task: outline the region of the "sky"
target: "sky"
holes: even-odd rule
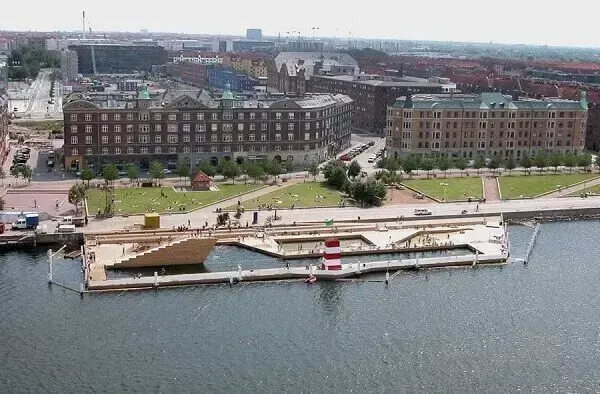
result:
[[[289,35],[322,36],[378,38],[387,39],[482,42],[545,45],[600,47],[600,36],[595,29],[600,8],[600,0],[580,0],[574,3],[536,0],[429,0],[423,1],[407,0],[370,0],[366,2],[330,0],[273,1],[269,0],[233,0],[211,1],[172,0],[166,1],[105,0],[92,2],[69,0],[50,1],[44,0],[28,0],[27,9],[11,13],[9,4],[7,17],[0,18],[0,30],[71,31],[82,28],[81,15],[85,8],[88,25],[95,31],[127,31],[138,32],[143,29],[153,32],[244,35],[246,28],[262,28],[264,35]]]

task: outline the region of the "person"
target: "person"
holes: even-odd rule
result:
[[[33,207],[36,208],[37,206],[37,200],[35,197],[33,200]]]
[[[191,222],[189,218],[188,220],[188,227],[192,226],[191,225]]]

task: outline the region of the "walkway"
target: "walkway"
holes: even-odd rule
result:
[[[486,202],[496,202],[500,201],[500,194],[499,192],[497,179],[496,177],[482,176],[483,181],[484,193],[486,200]]]
[[[582,191],[593,186],[600,184],[600,177],[580,184],[565,188],[559,191],[554,192],[541,197],[539,198],[552,198],[569,196],[570,194]]]

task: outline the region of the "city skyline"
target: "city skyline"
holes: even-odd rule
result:
[[[32,31],[76,31],[82,28],[82,11],[86,10],[86,26],[94,31],[137,32],[144,28],[150,32],[221,35],[244,35],[246,28],[261,28],[266,36],[288,36],[353,38],[467,42],[589,47],[600,47],[600,39],[591,38],[581,26],[590,25],[599,6],[591,1],[583,1],[587,11],[572,19],[564,18],[556,24],[556,11],[541,1],[518,2],[514,0],[507,0],[499,7],[497,3],[482,3],[471,0],[460,0],[450,7],[440,0],[432,0],[425,11],[419,3],[391,4],[381,0],[373,0],[368,8],[349,7],[337,4],[306,0],[301,7],[295,7],[290,15],[277,9],[267,11],[253,3],[231,0],[230,5],[221,9],[236,10],[227,15],[215,6],[194,7],[180,0],[171,0],[169,8],[140,7],[136,4],[111,0],[83,5],[72,0],[63,1],[59,11],[53,3],[34,0],[29,12],[12,14],[2,27],[3,30]]]

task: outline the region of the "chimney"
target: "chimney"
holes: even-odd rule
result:
[[[83,38],[85,41],[86,37],[86,32],[85,15],[85,11],[83,11],[82,14],[83,34]]]

